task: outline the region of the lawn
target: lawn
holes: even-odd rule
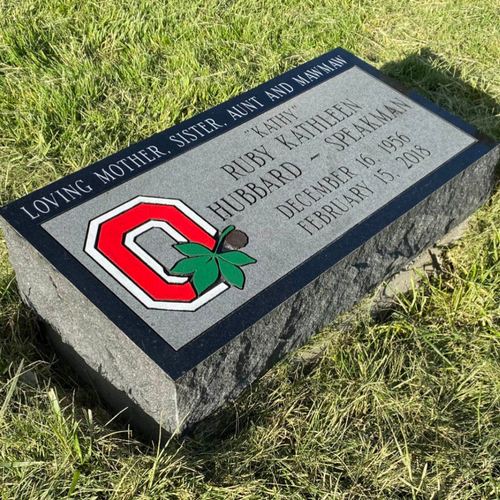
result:
[[[392,313],[376,318],[361,310],[346,322],[334,324],[301,350],[302,354],[324,347],[320,357],[293,355],[270,371],[218,417],[207,420],[186,438],[174,437],[161,447],[142,441],[109,413],[90,386],[82,385],[72,368],[52,354],[32,314],[21,303],[3,239],[0,248],[0,499],[324,499],[500,499],[500,191],[473,218],[466,236],[445,254],[442,272],[400,297]],[[346,48],[500,141],[500,0],[184,0],[91,1],[49,0],[0,0],[0,201],[1,205],[228,99],[337,46]]]

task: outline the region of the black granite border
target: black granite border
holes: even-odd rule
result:
[[[0,215],[5,219],[127,335],[138,346],[170,376],[175,380],[234,338],[302,288],[446,183],[495,147],[495,142],[477,131],[469,125],[413,91],[407,89],[358,58],[341,48],[337,48],[260,86],[92,165],[28,195],[0,209]],[[359,67],[407,96],[430,111],[477,139],[477,142],[444,164],[315,255],[178,351],[173,349],[89,271],[72,256],[40,226],[47,220],[75,207],[76,203],[31,222],[20,210],[22,206],[79,179],[90,179],[94,172],[113,162],[153,145],[169,149],[166,143],[168,136],[209,117],[220,122],[225,120],[225,111],[229,106],[251,96],[260,97],[269,88],[285,81],[298,72],[302,72],[335,56],[342,56],[348,64],[329,75],[293,93],[243,120],[181,150],[180,154],[235,127],[331,78],[355,66]],[[122,182],[151,169],[177,155],[173,154],[162,158],[141,169],[130,173]],[[83,198],[80,203],[117,186],[118,181],[93,191],[91,196]]]

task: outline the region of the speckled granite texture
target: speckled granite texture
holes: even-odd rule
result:
[[[497,147],[330,269],[237,337],[174,382],[166,374],[5,221],[1,221],[23,300],[32,307],[46,324],[55,347],[78,371],[88,377],[116,412],[125,408],[133,424],[143,432],[151,432],[159,422],[169,432],[189,428],[241,393],[244,389],[278,361],[305,342],[337,316],[347,310],[381,282],[400,270],[410,261],[479,208],[489,197],[494,181],[494,171],[500,154]]]

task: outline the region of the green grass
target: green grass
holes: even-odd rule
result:
[[[21,304],[3,241],[0,248],[0,499],[70,498],[89,499],[459,499],[500,498],[500,193],[496,195],[474,218],[468,236],[446,254],[443,274],[425,282],[401,301],[390,316],[376,320],[361,314],[350,328],[331,327],[303,349],[314,349],[323,341],[327,349],[313,362],[303,363],[295,356],[277,366],[218,417],[208,420],[186,439],[175,437],[161,449],[139,442],[108,414],[91,388],[80,385],[72,369],[52,355],[29,311]],[[340,44],[500,140],[500,4],[498,0],[342,0],[138,1],[0,0],[0,200],[3,204],[229,98]]]

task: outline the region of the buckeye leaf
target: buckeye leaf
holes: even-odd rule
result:
[[[219,269],[215,258],[211,258],[205,263],[198,267],[194,274],[193,279],[193,283],[197,293],[199,295],[205,291],[209,287],[218,279],[219,275]]]
[[[230,263],[222,259],[219,259],[219,266],[222,273],[227,282],[235,286],[240,289],[242,289],[245,281],[245,277],[243,273],[237,266]]]
[[[200,244],[194,243],[179,243],[172,246],[185,255],[190,256],[201,256],[205,255],[209,256],[213,254],[210,249]]]
[[[188,257],[181,260],[174,265],[170,272],[176,274],[189,274],[194,272],[205,264],[211,258],[208,256],[201,256],[199,257]]]
[[[221,258],[230,263],[239,266],[243,266],[254,263],[257,261],[243,252],[239,251],[231,251],[229,252],[225,252],[219,255]]]

